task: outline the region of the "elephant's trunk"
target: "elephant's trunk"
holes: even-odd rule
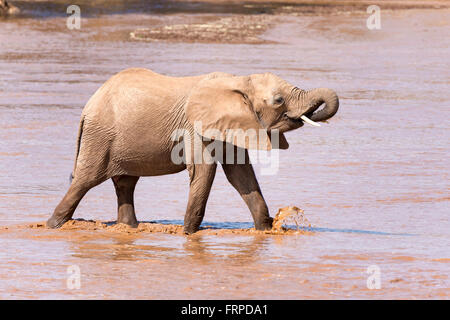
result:
[[[339,100],[337,94],[333,90],[326,88],[318,88],[308,92],[307,97],[309,97],[311,102],[312,108],[306,112],[308,115],[313,112],[310,118],[313,121],[324,121],[330,118],[335,115],[338,110],[339,106]],[[325,107],[320,110],[316,112],[316,110],[325,102]]]
[[[339,106],[339,100],[337,94],[333,90],[326,88],[319,88],[308,91],[304,91],[296,88],[292,91],[296,92],[297,98],[297,106],[296,110],[291,110],[288,112],[288,116],[298,118],[304,115],[313,121],[324,121],[330,118],[335,115],[338,110]],[[324,108],[318,111],[315,111],[323,104],[325,104]]]

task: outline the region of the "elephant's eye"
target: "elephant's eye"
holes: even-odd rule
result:
[[[275,98],[274,101],[275,104],[280,105],[284,103],[284,98],[280,96],[279,96]]]

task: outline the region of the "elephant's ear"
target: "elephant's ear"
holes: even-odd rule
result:
[[[188,120],[198,134],[209,139],[221,140],[235,145],[242,148],[250,149],[271,150],[272,146],[269,135],[260,123],[254,110],[251,102],[253,94],[253,87],[249,77],[243,77],[234,76],[225,78],[203,79],[191,92],[186,103],[186,115]]]

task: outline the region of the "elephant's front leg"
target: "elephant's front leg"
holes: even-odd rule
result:
[[[269,215],[268,208],[262,194],[252,166],[248,161],[244,164],[221,164],[228,180],[239,193],[247,205],[251,212],[254,222],[256,230],[267,230],[272,228],[273,219]],[[248,155],[246,153],[247,158],[248,160]]]
[[[188,165],[187,167],[189,171],[190,181],[190,187],[189,198],[184,221],[184,233],[190,234],[198,231],[204,217],[206,206],[210,191],[216,173],[217,163],[211,164],[202,164]]]

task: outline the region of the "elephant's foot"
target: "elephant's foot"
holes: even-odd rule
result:
[[[117,223],[122,223],[127,225],[133,228],[137,228],[139,224],[137,220],[136,219],[136,218],[132,219],[119,219],[118,218]]]
[[[184,234],[188,235],[196,233],[199,229],[197,226],[197,228],[186,226],[184,228]]]
[[[186,222],[185,220],[184,229],[184,233],[189,235],[190,234],[197,233],[195,232],[199,231],[202,220],[201,219],[197,219],[194,221],[190,221]]]
[[[47,220],[46,224],[47,228],[49,228],[54,229],[59,228],[65,223],[71,219],[71,216],[66,216],[68,215],[63,216],[59,216],[54,214],[54,215]]]
[[[139,224],[137,220],[133,206],[129,204],[124,204],[119,208],[119,212],[118,216],[117,223],[121,223],[126,224],[133,228],[137,228]]]
[[[267,230],[271,230],[273,225],[273,218],[269,216],[268,217],[264,217],[264,219],[255,223],[255,229],[258,230],[262,231]]]

